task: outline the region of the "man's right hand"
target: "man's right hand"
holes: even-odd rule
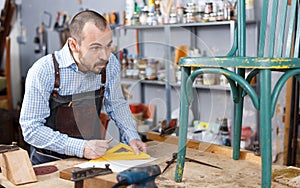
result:
[[[106,152],[109,147],[109,142],[106,140],[90,140],[86,142],[84,149],[83,157],[87,159],[95,159],[101,157]]]

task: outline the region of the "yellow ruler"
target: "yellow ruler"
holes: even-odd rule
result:
[[[143,152],[140,152],[137,156],[135,153],[133,149],[129,146],[123,143],[121,143],[108,150],[102,157],[95,159],[89,161],[92,162],[108,161],[119,160],[139,160],[148,159],[152,158],[147,154]]]

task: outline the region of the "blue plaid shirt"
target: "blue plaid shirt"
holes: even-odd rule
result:
[[[51,150],[55,152],[72,156],[83,157],[84,146],[87,140],[73,138],[52,129],[44,125],[46,122],[46,118],[50,115],[49,100],[51,93],[54,88],[55,74],[53,62],[51,54],[43,57],[33,64],[33,66],[29,69],[26,80],[25,91],[20,117],[20,124],[22,128],[24,139],[28,143],[36,147]],[[120,131],[122,142],[129,142],[133,139],[140,139],[136,129],[136,124],[132,117],[127,101],[124,98],[120,85],[120,66],[116,57],[111,53],[106,70],[106,87],[104,95],[104,105],[107,113],[116,124]],[[71,54],[67,42],[64,47],[59,51],[55,51],[55,56],[58,62],[60,70],[60,87],[58,92],[61,96],[96,90],[100,88],[101,80],[101,75],[90,72],[86,73],[80,72]]]

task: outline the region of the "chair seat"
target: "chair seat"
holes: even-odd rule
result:
[[[300,58],[271,58],[247,57],[225,56],[218,56],[214,57],[189,57],[181,58],[179,64],[180,66],[189,67],[216,67],[226,67],[245,68],[268,69],[285,69],[300,68]]]

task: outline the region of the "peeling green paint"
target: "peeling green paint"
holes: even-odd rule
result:
[[[178,164],[178,168],[177,168],[176,172],[180,178],[181,177],[183,176],[183,168],[182,164]]]
[[[291,62],[291,59],[281,58],[274,58],[270,61],[273,62]]]

